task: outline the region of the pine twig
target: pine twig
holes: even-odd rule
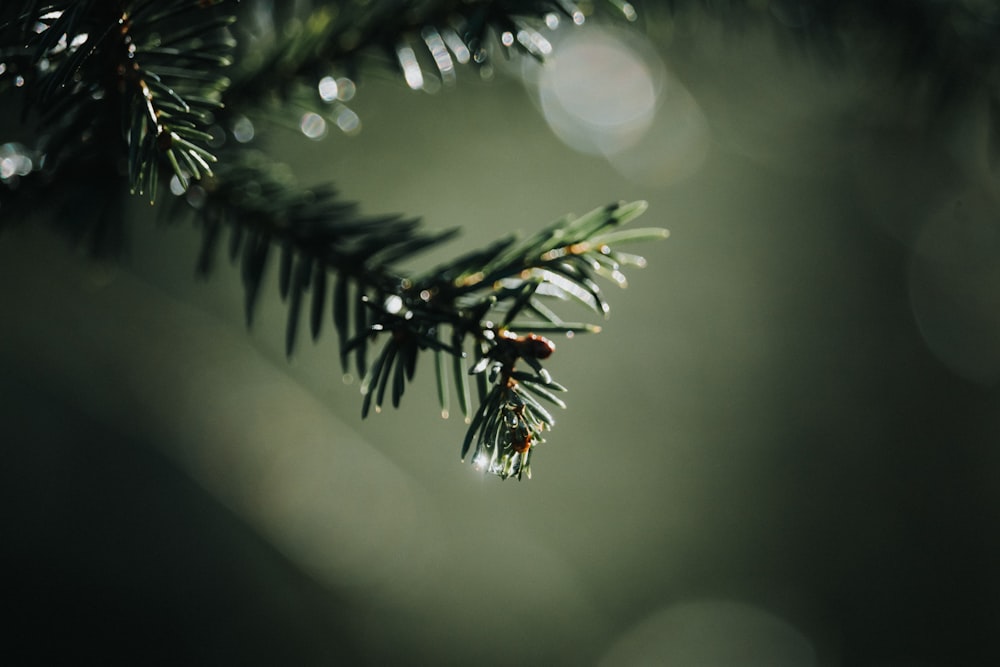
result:
[[[613,204],[576,219],[567,217],[522,241],[509,237],[422,273],[398,269],[421,252],[452,238],[456,231],[426,232],[416,219],[400,216],[369,218],[339,199],[333,187],[301,188],[282,168],[236,135],[231,143],[224,128],[278,99],[320,109],[334,99],[314,82],[335,63],[350,69],[371,51],[389,53],[410,87],[418,89],[427,56],[439,77],[453,76],[456,64],[487,65],[486,38],[495,33],[503,46],[542,58],[550,47],[534,26],[547,12],[560,11],[576,23],[584,14],[568,0],[483,0],[471,3],[443,0],[414,4],[408,12],[397,12],[397,2],[376,2],[365,8],[364,21],[350,21],[350,4],[317,2],[300,32],[251,58],[233,38],[236,4],[233,0],[62,0],[58,2],[7,4],[0,10],[0,94],[18,96],[26,115],[39,111],[34,148],[18,144],[18,165],[30,164],[17,186],[0,187],[0,207],[9,212],[11,202],[28,209],[50,189],[61,194],[52,203],[67,207],[54,216],[80,225],[78,210],[96,210],[94,245],[126,226],[118,193],[121,162],[128,190],[155,201],[162,177],[171,179],[171,191],[184,197],[161,209],[176,218],[177,205],[186,202],[202,226],[204,241],[197,270],[208,274],[228,232],[228,256],[239,265],[245,289],[245,314],[249,327],[270,265],[276,268],[279,295],[287,303],[286,354],[294,353],[304,317],[314,340],[330,320],[338,334],[341,364],[361,376],[362,414],[400,403],[422,357],[433,356],[442,415],[448,413],[452,390],[469,425],[461,454],[500,478],[530,476],[530,453],[555,422],[548,406],[564,407],[562,388],[542,365],[556,348],[543,334],[598,331],[596,325],[566,321],[557,312],[559,302],[578,302],[604,318],[609,310],[597,279],[625,286],[624,265],[642,265],[641,259],[618,251],[618,244],[665,237],[664,230],[619,230],[645,210],[645,203]],[[92,198],[99,191],[101,206],[79,205],[73,193]],[[224,71],[245,59],[251,66],[233,68],[234,84]],[[333,5],[348,13],[333,21]],[[72,183],[78,187],[50,187],[54,183]]]

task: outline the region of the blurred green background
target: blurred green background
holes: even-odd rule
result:
[[[517,230],[530,231],[570,210],[581,213],[616,199],[647,199],[651,206],[639,224],[669,227],[670,240],[640,248],[650,267],[632,273],[627,291],[608,288],[613,314],[600,335],[559,341],[549,368],[571,391],[554,433],[533,455],[533,481],[501,483],[457,462],[463,422],[438,418],[432,373],[425,364],[401,408],[361,421],[358,383],[343,379],[330,333],[284,362],[284,311],[271,284],[252,332],[244,331],[238,271],[221,266],[207,284],[192,277],[200,237],[189,225],[159,226],[148,208],[137,202],[129,254],[122,266],[95,264],[40,231],[19,231],[0,237],[0,284],[6,315],[0,329],[4,600],[9,613],[3,641],[18,664],[76,663],[81,656],[143,664],[240,664],[969,665],[1000,664],[1000,541],[995,530],[1000,509],[1000,228],[988,95],[963,89],[935,108],[929,79],[900,79],[893,43],[856,36],[855,49],[835,63],[795,44],[780,21],[749,22],[736,30],[695,11],[649,25],[649,43],[589,24],[579,34],[599,41],[632,70],[555,82],[528,64],[500,61],[492,82],[461,69],[457,86],[429,95],[367,73],[349,105],[362,118],[363,132],[311,142],[296,132],[258,127],[260,137],[306,181],[332,181],[367,213],[419,213],[432,228],[463,226],[464,236],[428,262]],[[568,146],[611,122],[586,113],[611,100],[628,128],[620,147]],[[553,132],[552,97],[591,125]]]

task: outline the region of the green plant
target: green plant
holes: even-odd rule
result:
[[[0,190],[0,228],[47,217],[99,254],[115,254],[129,225],[123,204],[129,195],[146,197],[169,221],[194,217],[205,236],[197,270],[208,274],[228,232],[227,255],[239,266],[245,287],[246,320],[250,326],[269,263],[277,261],[278,287],[288,306],[286,349],[292,355],[305,309],[313,338],[330,319],[339,336],[341,364],[362,376],[363,413],[400,400],[422,357],[432,356],[442,412],[448,413],[452,390],[469,424],[462,449],[478,466],[502,477],[530,475],[530,454],[554,423],[549,406],[563,407],[562,391],[542,364],[555,348],[545,334],[598,331],[597,325],[565,321],[552,304],[576,300],[602,318],[609,312],[598,279],[625,285],[624,266],[642,266],[643,258],[620,251],[620,245],[665,237],[662,229],[621,229],[646,209],[643,202],[612,204],[575,219],[568,216],[521,241],[512,235],[426,271],[408,272],[396,267],[456,233],[427,231],[414,218],[361,216],[356,205],[341,201],[332,187],[306,188],[252,142],[252,117],[286,121],[295,112],[306,135],[319,136],[330,125],[352,132],[358,119],[345,104],[353,93],[353,79],[371,57],[386,56],[413,89],[421,87],[429,75],[450,82],[460,66],[489,67],[491,48],[516,48],[541,59],[549,48],[540,27],[560,16],[579,24],[585,13],[570,1],[311,2],[275,8],[270,3],[223,0],[29,0],[0,7],[0,91],[5,115],[21,112],[16,138],[3,146],[5,171]],[[630,4],[612,3],[629,20],[636,15]]]

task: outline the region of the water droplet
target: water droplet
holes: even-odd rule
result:
[[[19,75],[15,77],[15,86],[17,87],[21,87],[25,84],[25,80],[23,76]]]
[[[361,130],[361,122],[359,116],[352,110],[346,107],[342,107],[338,112],[335,121],[339,129],[346,134],[355,134]]]
[[[11,158],[5,158],[0,161],[0,180],[6,181],[13,177],[16,173],[14,160]]]
[[[300,129],[305,136],[314,140],[320,140],[327,134],[327,122],[320,116],[313,112],[308,112],[302,115],[300,123]]]
[[[501,40],[502,44],[506,47],[512,46],[514,42],[514,38],[513,34],[509,31],[504,31],[501,36]]]
[[[551,13],[546,14],[545,19],[546,26],[551,30],[555,30],[559,27],[560,19],[558,15],[553,12],[549,12]]]
[[[21,143],[7,143],[0,146],[0,180],[9,181],[16,180],[16,177],[29,175],[35,166],[32,158],[27,154],[27,150]]]
[[[418,90],[422,88],[424,84],[423,74],[417,61],[416,56],[412,48],[408,46],[402,46],[397,49],[397,57],[401,67],[407,84],[411,89]]]
[[[354,81],[346,77],[341,77],[336,80],[336,83],[338,88],[337,99],[344,102],[349,101],[355,96],[356,88]]]
[[[170,192],[176,196],[183,195],[186,190],[185,185],[181,181],[178,175],[174,174],[171,178],[170,183]]]
[[[253,140],[255,133],[255,129],[251,121],[245,116],[240,115],[233,121],[232,132],[235,139],[240,143],[247,143]]]
[[[338,99],[339,88],[338,85],[337,80],[330,76],[326,76],[321,79],[318,85],[318,92],[322,100],[329,103]]]
[[[553,50],[552,44],[539,32],[532,30],[520,30],[517,35],[518,41],[527,49],[534,54],[542,56],[547,56],[551,54]]]
[[[458,34],[453,29],[446,29],[442,31],[442,37],[449,48],[455,55],[457,61],[461,64],[465,64],[469,62],[471,55],[468,47]]]
[[[403,309],[403,299],[397,295],[390,295],[384,302],[385,311],[391,314],[397,314]]]
[[[427,26],[422,30],[421,35],[425,42],[429,50],[442,77],[444,83],[450,85],[456,79],[454,63],[442,36],[433,26]]]

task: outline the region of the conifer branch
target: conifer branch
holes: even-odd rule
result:
[[[455,231],[424,233],[415,220],[396,217],[360,219],[354,206],[337,202],[333,189],[299,190],[261,157],[257,166],[223,167],[193,195],[205,234],[199,270],[209,272],[228,226],[230,260],[239,264],[245,291],[245,313],[249,327],[269,263],[276,266],[279,293],[287,305],[286,354],[292,355],[305,312],[314,341],[329,320],[338,334],[341,363],[346,373],[353,367],[361,378],[362,416],[382,409],[388,399],[396,408],[415,375],[419,357],[432,354],[442,415],[448,416],[452,389],[470,425],[462,450],[463,460],[474,441],[473,463],[501,477],[530,475],[529,453],[556,421],[540,401],[565,408],[557,393],[566,390],[549,376],[541,363],[555,351],[554,343],[540,334],[598,332],[598,325],[565,321],[550,304],[577,302],[604,318],[610,309],[596,280],[599,276],[625,287],[624,266],[643,267],[643,258],[619,251],[620,244],[666,238],[665,229],[620,229],[646,210],[643,202],[612,204],[578,218],[565,217],[521,242],[511,236],[419,274],[397,270],[395,266],[454,235]],[[479,407],[472,409],[470,380],[475,380]],[[471,350],[476,362],[470,370],[466,359]]]
[[[0,12],[0,93],[11,95],[39,119],[17,147],[25,164],[37,165],[0,187],[0,207],[6,219],[20,207],[32,210],[52,183],[76,179],[74,188],[57,188],[51,217],[72,225],[97,248],[124,235],[123,190],[155,200],[162,175],[180,197],[161,209],[174,220],[183,209],[199,221],[204,236],[197,271],[208,274],[223,243],[242,274],[246,323],[250,327],[270,266],[287,309],[285,352],[293,355],[304,319],[314,340],[329,321],[338,334],[340,363],[361,377],[362,415],[399,403],[422,357],[432,357],[442,414],[447,415],[453,390],[469,425],[461,455],[502,478],[530,474],[529,455],[554,423],[550,406],[563,407],[562,388],[541,364],[556,348],[544,334],[598,331],[593,324],[564,321],[556,303],[576,301],[604,318],[609,310],[597,278],[625,286],[624,265],[642,265],[641,259],[618,251],[619,243],[664,237],[663,230],[619,230],[644,210],[644,203],[610,205],[577,219],[565,218],[520,242],[512,236],[427,271],[409,273],[398,268],[419,253],[452,238],[457,230],[427,231],[415,219],[402,216],[364,217],[354,204],[341,202],[332,186],[304,188],[244,137],[226,133],[236,119],[266,109],[274,98],[286,103],[312,88],[310,103],[319,109],[333,101],[315,83],[333,67],[352,69],[371,52],[387,54],[411,88],[419,88],[429,63],[443,80],[454,75],[456,64],[486,65],[486,39],[493,33],[502,45],[542,58],[551,47],[531,25],[556,10],[578,23],[583,14],[571,1],[500,0],[416,2],[400,13],[396,3],[315,3],[302,25],[251,58],[237,43],[250,39],[238,23],[235,0],[66,0],[5,6]],[[100,206],[81,205],[77,197],[96,198]],[[85,224],[79,211],[92,212]]]

